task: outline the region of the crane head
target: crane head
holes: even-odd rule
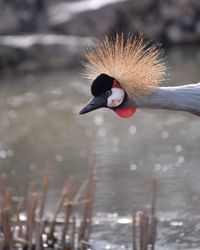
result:
[[[113,37],[105,36],[102,41],[95,40],[93,46],[86,51],[84,65],[86,70],[85,77],[91,81],[92,81],[91,92],[94,97],[80,112],[80,114],[84,114],[99,108],[105,107],[115,111],[115,113],[122,117],[128,117],[134,114],[137,105],[135,104],[136,100],[152,93],[161,82],[165,79],[166,73],[166,67],[162,53],[158,46],[145,41],[142,34],[135,37],[129,34],[126,38],[123,34],[117,34]]]
[[[91,92],[93,96],[92,100],[89,101],[83,108],[80,112],[80,114],[84,114],[100,108],[108,108],[112,110],[119,116],[125,118],[132,116],[135,112],[137,108],[132,105],[128,105],[128,96],[118,81],[106,74],[100,74],[93,82],[91,86]]]

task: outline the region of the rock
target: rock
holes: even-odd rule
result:
[[[70,35],[89,36],[95,36],[100,37],[107,32],[110,33],[110,32],[118,30],[123,22],[123,16],[125,15],[124,10],[124,3],[122,2],[117,3],[113,4],[101,5],[96,5],[92,6],[89,4],[91,1],[86,0],[81,3],[76,3],[71,4],[67,3],[59,5],[55,8],[49,10],[48,15],[49,13],[49,20],[50,30],[54,32],[62,33]]]
[[[198,37],[196,33],[184,29],[180,26],[176,24],[171,24],[173,25],[168,26],[166,33],[167,39],[172,43],[187,43],[196,42],[198,41]]]
[[[143,31],[145,35],[148,39],[154,39],[156,38],[157,40],[161,38],[162,33],[164,29],[164,25],[163,22],[158,22],[156,16],[151,16],[153,17],[147,17],[145,21],[146,21],[144,26]]]
[[[136,13],[144,14],[145,13],[151,8],[155,5],[156,1],[157,0],[142,0],[138,1],[130,0],[128,1],[129,3],[129,5],[132,10]]]
[[[0,34],[10,34],[20,31],[19,22],[16,16],[13,12],[14,12],[12,8],[5,6],[3,9],[1,5],[0,12]]]
[[[199,29],[197,24],[200,19],[200,0],[183,0],[179,1],[169,0],[142,0],[138,1],[134,0],[106,0],[102,1],[92,0],[78,0],[80,1],[67,0],[0,0],[0,34],[21,34],[29,32],[52,32],[66,35],[85,36],[93,36],[102,37],[104,33],[112,34],[118,31],[137,33],[142,30],[146,36],[151,39],[163,39],[169,37],[168,41],[173,42],[174,40],[181,42],[182,37],[184,41],[191,40],[182,36],[185,34],[191,34],[191,38],[195,39]],[[177,30],[177,34],[172,34]]]
[[[199,11],[200,11],[200,1],[198,0],[192,0],[190,1],[192,6],[193,6],[193,8]]]
[[[20,0],[22,1],[14,0],[9,0],[7,1],[1,1],[0,4],[0,34],[2,35],[15,34],[23,32],[33,32],[39,28],[38,26],[37,28],[38,22],[39,17],[40,19],[40,15],[45,9],[44,0]]]
[[[85,44],[88,39],[83,37],[96,37],[101,38],[106,33],[112,35],[119,32],[138,34],[141,30],[146,38],[170,44],[192,43],[196,43],[200,41],[200,0],[182,0],[180,1],[168,0],[108,0],[101,1],[93,0],[11,0],[0,0],[0,34],[6,37],[0,36],[0,69],[9,66],[23,69],[34,68],[46,68],[61,67],[75,63],[79,61],[82,54],[82,50]],[[38,35],[38,33],[48,33],[51,32],[51,35]],[[25,36],[26,32],[34,35]],[[70,37],[75,35],[75,38]],[[81,45],[77,47],[74,45]]]
[[[168,1],[161,1],[159,5],[159,10],[160,16],[164,19],[163,21],[167,23],[178,23],[178,24],[186,27],[190,27],[194,24],[194,20],[196,12],[195,8],[193,8],[191,4],[188,0],[178,1],[175,2],[170,0],[166,0]]]
[[[90,44],[90,39],[84,38],[73,37],[61,35],[27,35],[25,36],[0,36],[0,69],[4,69],[8,67],[14,67],[18,70],[27,71],[25,70],[45,69],[58,68],[68,66],[76,65],[80,64],[83,54],[84,48]]]
[[[200,39],[200,20],[196,23],[195,28],[195,30],[197,34],[199,37]]]

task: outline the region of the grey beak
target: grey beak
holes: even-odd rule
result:
[[[89,103],[85,105],[81,111],[80,110],[79,114],[84,114],[100,108],[108,106],[107,105],[107,97],[105,96],[97,96],[99,97],[94,97],[93,99],[89,101]]]

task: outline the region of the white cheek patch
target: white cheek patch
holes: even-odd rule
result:
[[[111,89],[112,93],[108,98],[107,101],[107,106],[110,107],[116,107],[118,106],[123,102],[125,94],[123,89],[119,88],[113,88]]]

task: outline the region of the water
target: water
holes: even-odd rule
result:
[[[78,184],[86,178],[89,159],[91,152],[96,152],[97,164],[97,187],[95,205],[95,225],[92,237],[95,249],[130,249],[131,233],[130,215],[133,207],[149,207],[151,196],[150,190],[152,178],[157,176],[158,184],[158,214],[159,220],[158,243],[158,249],[200,249],[199,235],[200,231],[200,184],[199,179],[200,173],[199,160],[200,138],[200,119],[190,114],[178,112],[147,110],[138,111],[134,117],[126,120],[120,119],[112,112],[103,109],[80,117],[78,112],[82,106],[90,98],[88,85],[80,76],[81,68],[73,71],[60,71],[8,76],[1,76],[0,87],[0,170],[8,175],[8,182],[14,187],[14,194],[24,194],[30,181],[38,183],[41,179],[45,168],[49,166],[53,168],[53,178],[49,195],[48,209],[53,208],[63,182],[73,174]],[[200,81],[200,55],[197,49],[186,49],[182,51],[175,49],[169,53],[168,60],[171,67],[170,72],[171,78],[168,84],[194,83]]]

